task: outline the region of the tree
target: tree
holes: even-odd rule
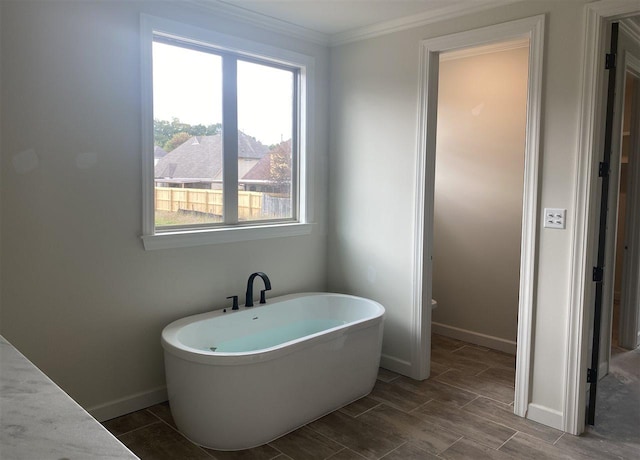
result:
[[[291,140],[279,144],[269,152],[270,158],[270,179],[278,184],[278,187],[281,192],[287,192],[291,179]]]
[[[154,144],[159,147],[164,148],[164,147],[168,140],[172,138],[174,134],[170,121],[154,119]]]
[[[187,132],[190,134],[194,136],[202,136],[206,135],[206,126],[202,124],[197,125],[189,127],[192,128]]]
[[[222,124],[220,123],[215,123],[217,124],[212,124],[207,126],[206,133],[204,134],[209,135],[214,135],[220,133],[222,129]]]
[[[221,123],[217,123],[208,125],[199,124],[193,126],[189,124],[181,122],[178,118],[174,117],[171,121],[154,119],[154,144],[162,148],[168,152],[177,146],[173,140],[175,136],[181,133],[185,133],[191,136],[205,136],[215,135],[221,132],[222,127]]]
[[[165,144],[164,149],[166,152],[170,152],[187,141],[192,137],[189,133],[185,132],[178,132]]]

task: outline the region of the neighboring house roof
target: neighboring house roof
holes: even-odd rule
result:
[[[220,134],[209,136],[194,136],[167,154],[156,163],[155,170],[155,178],[176,179],[220,180],[222,171],[222,138]],[[268,148],[254,138],[239,131],[238,145],[239,165],[245,164],[239,168],[239,176],[256,164],[267,153]]]
[[[291,140],[289,140],[279,144],[272,150],[261,158],[242,178],[246,180],[254,181],[269,180],[271,179],[271,165],[272,155],[282,154],[290,159],[291,157]]]
[[[238,135],[238,157],[247,159],[249,158],[256,159],[260,159],[268,152],[269,148],[261,143],[253,137],[246,134],[239,130]]]
[[[241,177],[245,180],[268,180],[270,176],[271,170],[271,153],[266,153],[258,162]]]
[[[158,146],[154,146],[154,158],[157,159],[163,158],[163,157],[167,155],[167,153],[165,150]]]

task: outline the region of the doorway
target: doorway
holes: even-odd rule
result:
[[[622,170],[626,196],[624,225],[625,233],[621,243],[622,260],[620,274],[619,320],[615,323],[618,328],[617,341],[618,345],[627,349],[634,349],[640,346],[640,60],[636,58],[626,73],[625,98],[625,109],[623,117],[622,150]]]
[[[635,56],[640,54],[640,39],[634,39],[625,27],[625,21],[634,21],[630,18],[617,23],[619,34],[617,50],[617,66],[612,145],[610,198],[608,207],[610,215],[606,237],[607,266],[610,272],[605,279],[606,290],[603,303],[604,316],[602,322],[603,330],[599,364],[596,403],[590,408],[588,421],[592,426],[590,431],[624,442],[639,444],[640,438],[637,427],[640,423],[640,376],[636,373],[640,365],[640,349],[636,349],[638,345],[638,291],[640,287],[638,234],[640,234],[640,217],[638,187],[639,178],[637,172],[640,148],[638,142],[640,111],[638,85],[640,73],[640,61]]]
[[[421,68],[418,127],[419,132],[418,153],[416,157],[416,213],[414,275],[413,311],[414,315],[412,377],[422,381],[430,375],[431,304],[433,289],[433,242],[437,113],[439,60],[441,53],[521,39],[529,41],[529,69],[527,94],[523,187],[522,240],[520,255],[518,302],[518,321],[514,409],[515,414],[532,418],[544,418],[544,414],[531,414],[537,410],[529,405],[529,386],[531,363],[535,254],[537,215],[542,72],[545,16],[541,15],[534,17],[423,41],[421,45]],[[555,420],[546,424],[556,425]]]
[[[638,104],[640,97],[640,68],[636,71],[632,68],[628,68],[624,76],[621,138],[620,143],[620,161],[619,184],[617,196],[617,219],[615,235],[615,263],[613,263],[613,290],[612,307],[610,312],[608,334],[611,338],[609,350],[620,347],[631,351],[640,345],[638,333],[638,285],[640,281],[637,275],[637,255],[634,251],[636,244],[634,237],[639,230],[640,214],[637,192],[638,188],[637,164],[640,160],[638,150],[638,120],[640,116],[640,108]],[[605,354],[605,360],[610,361]]]
[[[615,23],[617,31],[616,68],[611,70],[612,83],[615,87],[611,100],[612,113],[610,143],[611,158],[608,162],[608,190],[606,228],[603,250],[602,314],[598,368],[598,374],[601,378],[608,372],[611,348],[615,340],[621,342],[625,348],[632,349],[638,345],[638,296],[639,272],[637,260],[640,256],[636,234],[640,232],[640,221],[637,210],[640,202],[638,196],[636,159],[634,154],[637,149],[637,80],[640,75],[640,38],[635,38],[625,24],[634,24],[633,17]]]
[[[609,40],[608,33],[611,23],[640,13],[636,4],[613,4],[604,0],[585,5],[585,42],[581,110],[580,141],[576,183],[576,213],[573,226],[574,233],[570,310],[568,334],[569,339],[565,373],[567,383],[565,393],[564,416],[564,431],[574,434],[580,434],[585,430],[587,399],[587,372],[593,375],[594,369],[589,370],[589,350],[593,334],[594,316],[594,286],[597,282],[594,248],[597,237],[598,219],[600,204],[599,193],[601,186],[598,176],[598,167],[604,153],[604,109],[606,102],[605,86],[608,74],[604,62]],[[613,274],[611,257],[608,261],[609,272],[605,272],[606,293],[610,290],[612,304],[613,289],[613,279],[606,280]],[[601,332],[600,346],[605,346],[608,355],[609,328],[605,327]],[[615,230],[615,221],[609,221],[608,227]],[[616,196],[616,182],[609,197]],[[602,361],[596,361],[595,369],[600,370]],[[611,170],[615,173],[620,170],[612,163]],[[609,254],[614,253],[609,242]],[[621,75],[625,66],[619,65]],[[604,354],[599,346],[601,359]],[[605,301],[602,305],[607,306],[610,301]],[[604,311],[606,319],[609,312]],[[619,53],[618,58],[625,56]]]
[[[529,41],[521,39],[441,53],[439,63],[438,107],[434,210],[433,296],[439,306],[433,311],[432,332],[515,355],[516,351],[520,255],[522,238],[523,190],[529,48]]]

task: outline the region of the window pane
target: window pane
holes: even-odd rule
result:
[[[221,124],[222,118],[222,59],[218,55],[153,41],[153,89],[155,196],[155,227],[196,225],[221,222],[223,217]]]
[[[292,209],[293,200],[292,191],[292,151],[294,100],[294,72],[239,60],[237,65],[238,93],[238,217],[240,221],[259,220],[286,219],[294,217]]]

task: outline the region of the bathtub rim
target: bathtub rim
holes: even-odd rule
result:
[[[303,349],[336,339],[350,332],[365,328],[376,326],[384,321],[385,309],[380,303],[372,299],[346,294],[326,292],[306,292],[285,295],[269,299],[267,304],[257,305],[253,307],[240,307],[240,310],[232,311],[228,308],[214,310],[181,318],[172,322],[165,327],[161,334],[161,343],[164,351],[184,360],[207,365],[226,365],[231,366],[263,362],[279,358]],[[178,336],[181,329],[191,324],[225,315],[231,315],[248,311],[257,311],[278,303],[303,297],[313,297],[315,296],[324,296],[350,298],[368,302],[376,309],[375,314],[352,322],[324,330],[276,345],[272,347],[244,352],[214,352],[190,347],[179,341]]]

